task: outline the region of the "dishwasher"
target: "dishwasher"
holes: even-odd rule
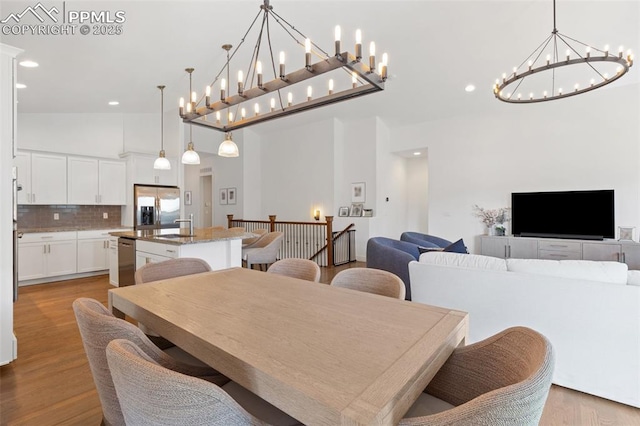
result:
[[[119,287],[134,285],[136,280],[134,278],[136,262],[136,248],[135,239],[124,237],[119,237],[118,242],[118,271]]]

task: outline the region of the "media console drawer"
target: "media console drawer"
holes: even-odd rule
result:
[[[582,260],[582,255],[581,251],[556,250],[546,250],[540,249],[538,252],[538,259],[553,260]]]
[[[568,241],[548,241],[540,240],[538,246],[539,250],[552,251],[563,251],[576,252],[581,253],[582,249],[582,246],[580,242]]]

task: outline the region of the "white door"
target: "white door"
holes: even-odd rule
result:
[[[212,190],[213,192],[212,175],[205,176],[200,176],[200,207],[201,227],[212,227],[213,219],[213,215]]]

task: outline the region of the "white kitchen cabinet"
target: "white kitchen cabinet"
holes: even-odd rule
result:
[[[100,160],[95,158],[75,157],[68,157],[68,203],[82,205],[121,205],[126,204],[126,163],[119,161]]]
[[[129,162],[130,166],[129,170],[131,171],[130,179],[131,181],[129,186],[133,187],[133,184],[169,185],[177,187],[177,169],[178,165],[176,160],[172,158],[168,158],[171,164],[171,170],[158,170],[153,168],[154,163],[157,156],[135,153],[127,153],[122,156]]]
[[[77,256],[78,273],[98,271],[109,269],[109,231],[103,230],[95,231],[78,231],[77,242],[78,251]]]
[[[44,153],[18,152],[14,160],[14,164],[18,170],[18,183],[24,188],[19,192],[18,201],[19,204],[37,204],[41,205],[60,204],[67,204],[67,156]]]
[[[32,233],[25,233],[18,243],[18,273],[19,281],[23,281],[56,276],[74,274],[77,272],[77,258],[76,231],[70,232]]]
[[[118,258],[118,237],[110,236],[109,239],[109,278],[110,284],[115,286],[119,286],[119,281]]]
[[[181,246],[178,245],[168,244],[138,240],[136,244],[136,269],[148,263],[154,263],[180,257],[180,252]]]

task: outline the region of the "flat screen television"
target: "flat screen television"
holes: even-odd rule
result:
[[[614,215],[614,190],[590,190],[588,191],[571,191],[512,193],[511,213],[512,217],[512,233],[517,236],[588,239],[615,238]]]

